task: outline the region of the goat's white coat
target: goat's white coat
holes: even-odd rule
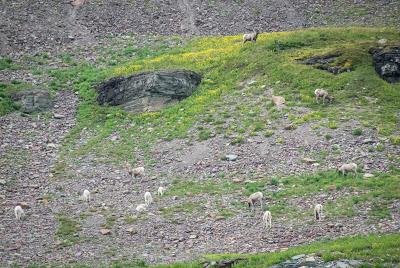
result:
[[[25,215],[24,211],[21,206],[17,205],[19,206],[16,206],[14,210],[16,219],[18,220],[22,219],[20,218]]]
[[[342,176],[343,175],[348,172],[354,172],[357,176],[357,164],[353,163],[347,163],[349,164],[344,164],[340,167],[338,168],[339,172],[342,172]]]
[[[270,229],[272,226],[272,216],[270,211],[265,211],[263,215],[263,221],[267,229],[268,228]]]
[[[164,193],[166,189],[165,187],[160,186],[158,189],[157,193],[159,194],[157,195],[163,196]]]
[[[90,192],[86,189],[85,189],[83,193],[82,197],[85,202],[90,202],[91,198]]]
[[[146,192],[144,196],[145,200],[145,202],[147,206],[151,204],[153,200],[152,196],[150,192]]]
[[[247,202],[252,211],[254,210],[254,206],[257,201],[259,201],[261,205],[261,209],[263,209],[263,196],[262,192],[255,192],[248,197]]]
[[[321,220],[322,218],[322,214],[323,206],[321,204],[317,204],[314,209],[314,214],[315,220]]]

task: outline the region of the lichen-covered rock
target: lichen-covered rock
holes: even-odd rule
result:
[[[12,100],[16,102],[20,105],[20,110],[23,112],[28,113],[45,111],[53,107],[53,101],[49,92],[49,91],[41,89],[30,89],[28,90],[22,91],[12,94]]]
[[[390,83],[400,82],[400,47],[394,47],[390,48],[388,47],[386,48],[374,48],[370,49],[370,52],[373,56],[373,61],[376,71],[381,78]]]
[[[307,58],[308,59],[303,59],[299,60],[299,63],[307,65],[311,65],[318,69],[327,71],[333,74],[339,74],[345,72],[349,72],[353,70],[350,66],[346,66],[346,64],[342,65],[338,65],[336,61],[343,54],[340,52],[334,52],[336,53],[332,53],[324,55],[318,55]]]
[[[134,112],[157,111],[169,104],[174,103],[190,96],[201,82],[201,76],[195,72],[183,70],[177,70],[173,71],[162,71],[139,73],[126,78],[122,77],[113,78],[99,85],[97,88],[99,95],[97,99],[100,104],[108,104],[113,106],[120,105],[128,111]]]

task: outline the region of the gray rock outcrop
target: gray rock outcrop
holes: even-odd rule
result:
[[[394,47],[390,48],[373,48],[369,51],[373,56],[373,61],[375,69],[379,76],[386,81],[390,83],[395,83],[400,81],[400,47]]]
[[[162,71],[139,73],[126,78],[124,77],[116,77],[99,85],[97,88],[99,95],[97,100],[100,105],[107,104],[114,106],[121,105],[126,111],[134,112],[157,111],[169,104],[175,103],[185,98],[189,97],[201,82],[201,76],[195,72],[184,70],[176,70],[172,71]]]
[[[25,113],[29,113],[45,111],[53,107],[53,101],[49,91],[41,89],[30,89],[28,90],[22,91],[12,94],[11,98],[20,105],[20,110]]]

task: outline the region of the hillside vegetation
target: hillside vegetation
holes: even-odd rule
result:
[[[116,67],[98,68],[91,65],[82,64],[65,70],[52,70],[48,73],[53,77],[49,87],[62,88],[72,83],[72,89],[77,92],[82,99],[78,112],[78,125],[68,137],[68,146],[76,146],[71,154],[78,155],[95,152],[99,157],[107,155],[107,161],[128,159],[135,164],[137,160],[132,148],[145,150],[160,139],[169,140],[176,138],[186,138],[190,140],[203,139],[201,135],[223,134],[227,139],[232,141],[240,137],[246,138],[258,131],[265,132],[268,122],[278,118],[283,114],[288,114],[290,121],[296,125],[311,121],[325,121],[328,127],[335,128],[341,121],[355,120],[360,121],[364,127],[377,129],[378,133],[386,136],[395,135],[400,96],[399,84],[389,84],[379,78],[373,69],[368,49],[375,46],[378,39],[385,38],[394,43],[398,42],[400,36],[398,32],[388,29],[352,28],[302,30],[293,32],[263,34],[255,45],[247,43],[242,45],[240,36],[198,38],[188,42],[185,46],[166,50],[156,48],[142,56],[136,57]],[[159,69],[189,69],[199,72],[203,77],[203,81],[195,95],[161,112],[136,115],[127,114],[117,108],[97,106],[94,86],[104,80],[116,76],[129,75],[136,72]],[[295,61],[313,55],[323,55],[339,51],[343,53],[337,64],[345,64],[352,68],[352,72],[336,75],[301,64]],[[326,88],[335,98],[333,105],[319,105],[315,103],[313,90],[317,88]],[[268,88],[272,88],[275,95],[285,96],[289,109],[279,112],[271,103],[265,93]],[[89,129],[94,133],[84,145],[74,144],[83,128]],[[122,140],[117,144],[105,139],[117,130]],[[302,106],[308,108],[306,113],[296,114],[289,107]],[[257,83],[245,88],[239,84],[247,80],[255,80]],[[199,124],[196,131],[189,131],[195,122]],[[230,118],[234,119],[228,126],[225,122]],[[202,123],[208,125],[203,131]],[[152,160],[148,156],[146,161]]]
[[[378,46],[377,41],[385,38],[390,45],[400,45],[400,31],[390,28],[347,27],[343,28],[321,28],[261,34],[256,43],[242,43],[242,36],[181,38],[177,37],[151,37],[143,46],[136,46],[135,36],[105,40],[109,46],[96,45],[90,57],[79,49],[75,53],[42,54],[0,61],[2,72],[30,73],[31,81],[15,81],[0,84],[0,101],[5,143],[0,155],[7,179],[2,193],[10,204],[31,199],[31,212],[43,217],[27,217],[20,230],[27,244],[20,245],[19,253],[32,258],[29,263],[53,265],[67,263],[92,266],[135,267],[150,267],[159,263],[178,263],[153,267],[202,267],[201,261],[242,258],[234,267],[263,267],[284,261],[297,254],[315,253],[327,261],[348,258],[364,261],[377,267],[399,263],[400,252],[396,242],[399,238],[400,178],[399,131],[400,83],[390,84],[381,79],[374,70],[369,49]],[[200,73],[203,81],[193,95],[158,112],[131,114],[118,107],[97,105],[96,85],[113,77],[131,75],[139,72],[166,69],[187,69]],[[65,118],[55,119],[51,112],[21,116],[14,112],[19,108],[11,101],[10,94],[30,87],[39,84],[57,96],[55,108],[66,114]],[[255,191],[262,191],[266,198],[266,206],[273,214],[273,228],[265,231],[258,205],[253,215],[242,200]],[[307,57],[339,54],[331,65],[352,70],[337,75],[299,62]],[[144,191],[154,192],[160,184],[168,186],[164,197],[157,197],[146,213],[137,215],[134,207],[143,201]],[[134,166],[143,165],[147,171],[143,180],[129,177],[125,169],[126,160]],[[331,104],[315,103],[314,92],[315,88],[325,88],[335,99]],[[340,175],[335,168],[346,162],[357,162],[358,174]],[[313,206],[318,203],[324,204],[324,218],[319,223],[313,219]],[[93,193],[94,201],[87,205],[78,200],[78,194],[87,188]],[[286,107],[279,109],[271,100],[271,94],[286,98]],[[5,234],[5,247],[13,247],[18,239],[12,234]],[[7,262],[13,264],[28,264],[16,255],[8,255]],[[14,227],[14,220],[7,216],[2,223],[6,229]],[[13,124],[30,128],[17,135]],[[43,148],[43,155],[38,156],[28,151]],[[237,161],[228,161],[226,154],[237,154]],[[111,232],[104,236],[98,231],[105,228]],[[24,140],[29,141],[29,146],[22,146]]]

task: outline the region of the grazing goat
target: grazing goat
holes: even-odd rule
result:
[[[252,194],[247,198],[246,202],[253,212],[254,210],[254,206],[257,201],[259,201],[261,205],[261,209],[263,209],[263,194],[261,192],[257,192]]]
[[[315,220],[321,220],[322,216],[322,214],[323,206],[321,204],[317,204],[314,209],[314,212]]]
[[[322,98],[323,102],[324,105],[325,103],[326,98],[329,102],[332,102],[334,98],[333,97],[329,95],[327,91],[323,89],[317,89],[313,92],[315,93],[316,102],[319,103],[319,99]]]
[[[140,204],[136,207],[136,211],[140,213],[143,212],[145,212],[147,208],[147,204]]]
[[[248,41],[254,42],[255,43],[257,39],[259,33],[257,33],[259,32],[255,30],[251,33],[248,33],[243,35],[243,44]]]
[[[350,164],[343,164],[340,168],[339,166],[338,170],[340,173],[341,171],[344,176],[346,174],[344,173],[353,172],[357,175],[357,164],[353,163],[348,163]]]
[[[166,189],[165,187],[160,186],[158,189],[157,193],[159,194],[157,195],[163,196],[164,193]]]
[[[25,215],[24,211],[21,206],[17,205],[19,206],[16,206],[14,210],[16,219],[19,220],[21,220],[21,217]]]
[[[153,200],[150,192],[146,192],[144,196],[145,200],[145,202],[147,206],[151,204]]]
[[[82,198],[85,202],[90,202],[91,196],[90,197],[90,193],[89,191],[85,189],[83,193]]]
[[[265,224],[266,228],[269,228],[269,230],[272,226],[272,219],[271,212],[269,211],[265,211],[263,215],[263,221]]]

